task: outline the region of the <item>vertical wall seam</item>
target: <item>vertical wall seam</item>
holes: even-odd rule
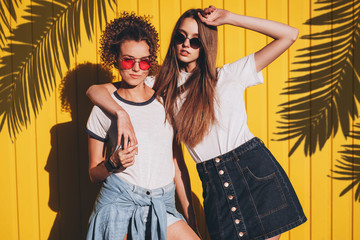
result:
[[[244,29],[244,52],[245,54],[243,55],[247,56],[247,31],[248,30]],[[247,111],[247,90],[245,90],[244,98],[245,100],[245,107]],[[244,8],[243,6],[244,12],[244,16],[247,16],[246,11],[246,0],[244,0]]]
[[[15,137],[14,138],[13,142],[14,158],[14,162],[15,184],[16,192],[15,190],[16,206],[17,228],[17,238],[20,239],[20,221],[19,204],[19,200],[18,177],[18,171],[17,173],[18,165],[17,160],[16,143],[17,141]],[[11,60],[11,68],[12,84],[14,84],[14,67],[13,60],[14,56],[12,55],[10,56]],[[10,26],[10,30],[12,33],[12,24],[13,20],[9,10],[8,14],[9,18],[8,16]],[[12,40],[10,37],[9,40],[10,52],[13,52],[12,44]],[[12,100],[12,105],[14,105],[14,103]]]
[[[287,78],[288,78],[287,83],[287,106],[289,110],[290,108],[290,80],[289,82],[290,76],[290,67],[291,61],[290,57],[290,52],[288,49],[287,62],[287,73],[288,71]],[[288,147],[287,149],[287,153],[291,152],[290,151],[291,146],[290,145],[290,114],[288,110],[287,116],[288,114],[287,123],[287,127],[288,131],[287,136],[288,136],[287,143]],[[287,0],[287,24],[290,25],[290,0]],[[291,162],[290,161],[290,157],[288,153],[287,155],[287,161],[288,167],[287,171],[289,179],[291,179],[291,174],[290,170],[291,170],[290,166]],[[288,237],[289,235],[289,240],[291,240],[291,231],[289,231]]]
[[[266,70],[266,106],[266,130],[267,136],[266,134],[267,139],[266,140],[268,148],[269,146],[269,141],[270,143],[269,136],[269,99],[269,67],[267,67]],[[265,4],[266,12],[265,10],[266,19],[268,19],[268,2],[269,1],[265,0]],[[265,36],[266,40],[266,45],[268,45],[269,41],[268,36]]]
[[[352,189],[351,204],[351,215],[352,219],[351,224],[351,239],[354,239],[354,219],[355,221],[354,211],[355,187],[355,185]],[[355,33],[355,18],[354,20],[355,12],[355,0],[353,0],[352,3],[352,25],[353,29],[352,34],[352,44],[354,47],[354,41],[355,43],[354,37],[353,37]],[[354,140],[355,140],[352,136],[351,140],[352,148],[352,166],[353,164],[352,172],[352,176],[354,176]],[[352,89],[353,91],[352,96],[354,96],[355,77],[355,73],[353,70],[352,77]],[[354,113],[356,108],[356,100],[352,101],[352,113]],[[354,65],[355,61],[355,49],[353,46],[352,62]],[[351,128],[351,132],[354,132],[354,118],[352,121]]]
[[[158,34],[159,32],[159,43],[163,42],[162,41],[162,37],[160,33],[161,33],[161,0],[158,0],[158,14],[159,18],[158,22],[159,20],[158,24],[159,28]],[[160,60],[162,65],[162,59],[163,59],[161,51],[158,52],[159,54],[158,53],[159,57],[159,62]],[[160,50],[162,45],[163,44],[160,44]]]
[[[333,133],[330,133],[331,149],[331,157],[330,162],[331,160],[330,183],[330,240],[334,239],[333,238],[333,187],[333,174],[332,169],[333,171],[334,157],[334,144]],[[330,8],[331,14],[331,54],[331,96],[332,100],[334,98],[333,87],[333,36],[333,5],[331,5],[331,10]],[[333,111],[334,113],[334,107],[331,100],[331,121],[332,125],[334,121]],[[333,4],[333,1],[331,1],[331,4]]]
[[[310,73],[310,77],[309,82],[310,80],[309,90],[310,98],[309,96],[310,102],[310,115],[309,119],[310,123],[310,130],[309,134],[310,138],[309,163],[309,186],[310,184],[309,193],[309,207],[310,213],[309,220],[310,224],[309,228],[310,240],[312,239],[312,156],[311,152],[312,140],[312,126],[311,121],[312,113],[311,108],[312,110],[312,69],[311,71],[312,63],[312,57],[311,52],[309,56],[310,63],[310,67],[309,69]],[[309,19],[313,18],[312,17],[312,2],[313,1],[309,0]],[[310,34],[311,36],[312,30],[312,22],[310,22],[310,28],[309,26]],[[312,40],[310,37],[309,41],[310,49],[311,49],[312,44]]]
[[[225,40],[226,32],[225,34],[226,28],[225,24],[224,26],[223,24],[223,38],[222,42],[223,48],[223,60],[222,58],[223,62],[222,62],[223,64],[221,65],[225,65],[226,61],[226,53],[225,48],[226,50],[225,46],[226,48],[225,44]],[[225,8],[225,0],[223,0],[222,2],[222,6],[224,10]]]
[[[79,228],[78,237],[79,235],[81,239],[82,234],[82,230],[81,225],[82,221],[82,208],[81,204],[82,200],[81,181],[81,174],[79,161],[78,161],[77,161],[76,168],[77,166],[77,170],[78,198],[78,214],[79,212],[78,220]],[[75,74],[75,92],[76,114],[72,114],[72,116],[76,116],[75,126],[76,132],[76,149],[79,149],[79,141],[80,143],[79,131],[80,127],[79,118],[78,113],[79,115],[79,102],[78,89],[79,91],[78,83],[79,79],[77,74]],[[76,25],[76,21],[74,21],[74,30],[75,32],[73,33],[76,37],[76,32],[81,33],[80,32],[80,26]],[[74,64],[76,69],[79,63],[78,62],[78,51],[76,51],[74,55],[75,62]],[[94,12],[96,13],[98,9],[97,2],[98,1],[94,1],[94,7],[95,11]],[[75,45],[79,48],[81,47],[79,46],[78,45],[77,38],[75,37]],[[79,151],[76,151],[76,159],[78,160],[79,159]],[[100,19],[97,18],[97,14],[94,14],[95,20],[95,22]],[[74,119],[71,119],[72,122],[74,122]],[[80,41],[81,41],[81,37],[79,36],[80,37]],[[78,27],[79,29],[77,32]]]

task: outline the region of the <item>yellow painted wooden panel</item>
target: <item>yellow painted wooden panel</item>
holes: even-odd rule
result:
[[[203,8],[202,0],[181,0],[181,11],[182,13],[188,10],[188,9],[195,8],[195,9],[199,8]]]
[[[176,22],[178,19],[181,13],[180,12],[180,0],[169,1],[163,0],[159,0],[159,10],[160,22],[158,30],[159,31],[160,45],[161,47],[159,57],[160,61],[160,65],[162,62],[166,55],[167,50],[169,46],[171,34]]]
[[[360,226],[360,196],[357,196],[358,198],[357,202],[355,199],[356,195],[356,189],[358,188],[354,188],[352,196],[353,200],[353,231],[352,235],[353,239],[360,239],[360,228],[357,226]],[[358,48],[355,48],[353,55],[353,65],[356,66],[360,66],[360,53]],[[360,145],[360,139],[353,139],[353,141],[354,145],[359,147]],[[353,90],[354,93],[359,93],[360,89],[357,84],[357,87],[354,87]],[[358,153],[354,154],[354,158],[359,160],[357,162],[359,165],[359,162],[360,154]],[[360,6],[360,2],[358,1],[353,0],[353,4],[355,8],[355,6]],[[357,102],[356,106],[358,110],[359,108],[360,110],[360,102]],[[352,131],[359,131],[359,129],[352,129]],[[355,122],[359,123],[359,119]],[[356,78],[354,77],[355,82]],[[356,149],[359,150],[359,148]]]
[[[2,172],[0,175],[0,187],[1,191],[0,206],[0,216],[3,220],[1,225],[0,223],[0,236],[5,239],[18,239],[19,232],[18,229],[19,228],[18,221],[18,199],[17,182],[16,163],[15,144],[10,140],[10,136],[8,132],[8,125],[5,123],[0,133],[0,142],[1,148],[0,163],[2,167]],[[8,17],[11,26],[12,28],[15,24],[11,18],[10,20],[10,14],[6,14]],[[3,66],[7,71],[11,71],[11,66],[5,66],[2,64],[0,64],[1,69]],[[0,56],[4,56],[8,54],[0,48]],[[9,35],[9,30],[3,27],[6,36]]]
[[[264,83],[253,87],[248,88],[246,91],[246,104],[248,116],[248,125],[250,130],[253,134],[261,139],[266,143],[268,142],[267,135],[267,123],[268,119],[267,112],[267,101],[268,97],[267,86],[268,85],[267,78],[267,71],[265,68],[262,72],[264,80]],[[259,50],[267,44],[266,38],[265,36],[250,30],[246,30],[246,55],[251,54]],[[249,16],[257,17],[262,18],[266,18],[266,0],[256,0],[252,1],[245,1],[245,14]]]
[[[276,158],[287,174],[289,173],[289,161],[288,154],[289,148],[288,141],[273,141],[279,137],[275,133],[279,131],[278,127],[278,122],[282,120],[279,114],[275,114],[280,110],[279,105],[287,101],[289,97],[280,94],[285,86],[289,76],[289,56],[288,52],[285,52],[277,59],[267,67],[267,82],[268,80],[267,88],[268,95],[267,108],[268,121],[267,138],[268,140],[266,144],[274,156]],[[275,0],[268,2],[267,11],[268,19],[286,24],[288,24],[288,1],[284,0]],[[289,232],[282,234],[281,239],[285,240],[289,239]],[[266,42],[270,42],[274,39],[268,38]]]
[[[350,181],[344,181],[334,180],[333,183],[332,216],[332,239],[354,239],[353,236],[354,227],[358,229],[358,226],[355,227],[353,222],[354,218],[353,191],[351,190],[346,194],[341,197],[339,196],[342,191],[350,184]],[[342,133],[341,128],[339,132],[333,141],[334,148],[333,149],[333,157],[334,155],[333,168],[335,170],[340,170],[336,166],[340,165],[338,161],[343,159],[344,154],[340,152],[345,150],[344,145],[349,145],[354,143],[354,140],[351,138],[345,138]],[[351,104],[353,109],[355,107],[352,103],[352,94],[347,94],[349,95],[344,96],[344,103]],[[333,110],[333,120],[338,113]],[[355,122],[350,119],[349,126],[352,126]],[[354,76],[350,79],[346,79],[346,81],[354,81]],[[352,15],[352,10],[346,14]],[[352,130],[352,127],[349,128]]]
[[[122,11],[127,11],[131,12],[132,11],[136,13],[138,13],[138,1],[119,0],[117,2],[119,11],[121,12]]]
[[[2,173],[0,176],[1,200],[0,211],[0,218],[5,219],[0,226],[0,233],[4,238],[9,239],[18,239],[18,202],[18,198],[16,168],[16,163],[15,144],[10,141],[10,137],[7,130],[7,124],[4,125],[4,130],[0,132],[1,156]]]
[[[289,159],[289,163],[288,174],[301,203],[305,214],[308,219],[306,223],[301,226],[289,232],[289,240],[296,240],[311,239],[310,226],[311,217],[310,206],[311,203],[310,188],[311,181],[310,176],[310,157],[304,155],[303,144],[301,144]],[[309,26],[303,24],[309,17],[310,6],[308,1],[289,1],[289,25],[299,28],[300,36],[307,35],[310,33]],[[297,49],[307,48],[311,43],[307,40],[298,39],[290,49],[289,48],[290,63],[293,63],[297,61],[296,57],[298,54]],[[303,96],[306,96],[310,93],[305,93],[302,95],[289,95],[289,101],[297,99]],[[290,72],[289,75],[290,79],[302,75],[302,73],[294,72]],[[301,67],[305,67],[305,65],[296,65],[292,64],[290,67],[291,70]],[[292,147],[298,139],[294,138],[289,141],[289,145]],[[288,87],[294,86],[289,82]],[[304,116],[305,119],[308,116]]]
[[[333,180],[333,188],[332,211],[332,239],[352,239],[353,224],[352,220],[353,216],[353,197],[351,191],[343,196],[339,197],[340,193],[351,183],[347,181]],[[352,143],[352,139],[350,138],[345,139],[340,133],[333,140],[335,146],[348,145]],[[342,154],[338,152],[343,149],[339,148],[334,148],[333,152],[334,160],[333,165],[334,163],[333,169],[336,169],[335,165],[340,165],[335,160],[341,160],[341,156]]]
[[[330,139],[321,151],[317,151],[311,158],[311,190],[310,194],[311,198],[311,228],[311,239],[331,239],[331,211],[329,211],[331,208],[331,180],[328,175],[331,168],[332,152],[333,147]],[[318,32],[326,31],[332,29],[328,26],[312,26],[310,30],[312,34]],[[315,11],[315,1],[312,1],[311,10],[311,17],[326,13],[326,11]],[[317,40],[316,44],[324,44],[330,41],[328,39],[321,40]],[[316,139],[312,138],[311,145],[317,144]],[[311,115],[319,114],[311,109]],[[325,73],[331,75],[331,68]],[[310,43],[313,47],[315,45],[314,40]],[[311,93],[314,92],[311,84]],[[311,56],[311,58],[316,58],[316,56]],[[317,131],[312,129],[312,132]],[[323,199],[320,202],[319,199]],[[331,20],[329,16],[329,21]]]
[[[160,22],[159,15],[159,1],[157,0],[139,0],[139,14],[142,15],[149,15],[150,17],[151,22],[155,27],[158,32],[159,32],[159,26]]]
[[[19,229],[19,239],[39,239],[39,217],[38,194],[37,157],[36,144],[36,130],[37,126],[34,121],[25,129],[25,128],[15,141],[16,163],[18,199]],[[31,5],[31,1],[25,0],[18,12],[19,15],[27,15],[24,10]],[[24,37],[24,41],[32,42],[32,36],[33,30],[31,28],[26,29],[27,33]],[[18,19],[17,24],[25,23],[26,19]],[[34,115],[31,108],[29,110],[31,119],[34,120]],[[29,93],[25,98],[30,102]],[[27,88],[31,89],[31,85]]]
[[[224,37],[223,41],[224,55],[224,63],[231,63],[245,56],[245,30],[242,28],[236,27],[229,25],[224,25]],[[228,0],[224,2],[224,9],[231,9],[234,13],[244,15],[244,0],[239,1],[237,0]]]

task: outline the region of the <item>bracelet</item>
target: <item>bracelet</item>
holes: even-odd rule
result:
[[[110,155],[107,159],[107,160],[104,161],[104,164],[106,168],[109,172],[113,172],[112,171],[120,169],[121,166],[119,165],[120,166],[115,166],[113,162],[110,160]]]

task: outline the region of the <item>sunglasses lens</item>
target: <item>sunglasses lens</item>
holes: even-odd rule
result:
[[[134,66],[135,60],[133,59],[123,59],[121,62],[121,68],[124,69],[130,69]]]
[[[174,38],[175,43],[177,44],[181,44],[185,42],[186,38],[184,35],[180,33],[176,33],[175,37]]]
[[[201,43],[199,39],[200,38],[192,38],[190,41],[190,45],[193,49],[197,49],[201,47]]]
[[[180,33],[176,33],[175,37],[174,38],[175,43],[178,44],[183,44],[186,40],[187,39],[184,35]],[[190,45],[193,49],[197,49],[201,47],[201,43],[199,39],[200,38],[193,38],[191,39],[190,40]]]
[[[142,60],[139,62],[139,66],[141,70],[148,70],[150,67],[150,62],[147,60]]]

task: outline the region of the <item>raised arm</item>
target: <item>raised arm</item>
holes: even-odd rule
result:
[[[185,217],[190,227],[197,233],[198,233],[196,221],[193,206],[191,194],[190,178],[188,172],[186,165],[184,161],[182,150],[180,145],[174,140],[173,146],[173,150],[175,170],[175,179],[174,179],[176,186],[176,193],[177,195],[184,213],[184,217]]]
[[[263,48],[255,53],[255,59],[257,73],[264,68],[277,58],[293,44],[297,38],[298,34],[298,29],[292,27],[285,24],[273,21],[249,16],[239,15],[223,9],[218,9],[213,6],[211,6],[203,11],[202,16],[199,12],[199,17],[205,24],[214,26],[218,26],[228,24],[236,26],[241,27],[261,33],[273,38],[274,40]]]
[[[121,137],[124,136],[124,143],[126,149],[127,145],[136,145],[138,144],[132,124],[128,114],[121,106],[117,104],[111,96],[111,94],[117,90],[113,83],[107,83],[100,85],[94,85],[90,86],[86,93],[92,102],[106,112],[117,119],[118,138],[117,143],[119,146],[121,143]]]

